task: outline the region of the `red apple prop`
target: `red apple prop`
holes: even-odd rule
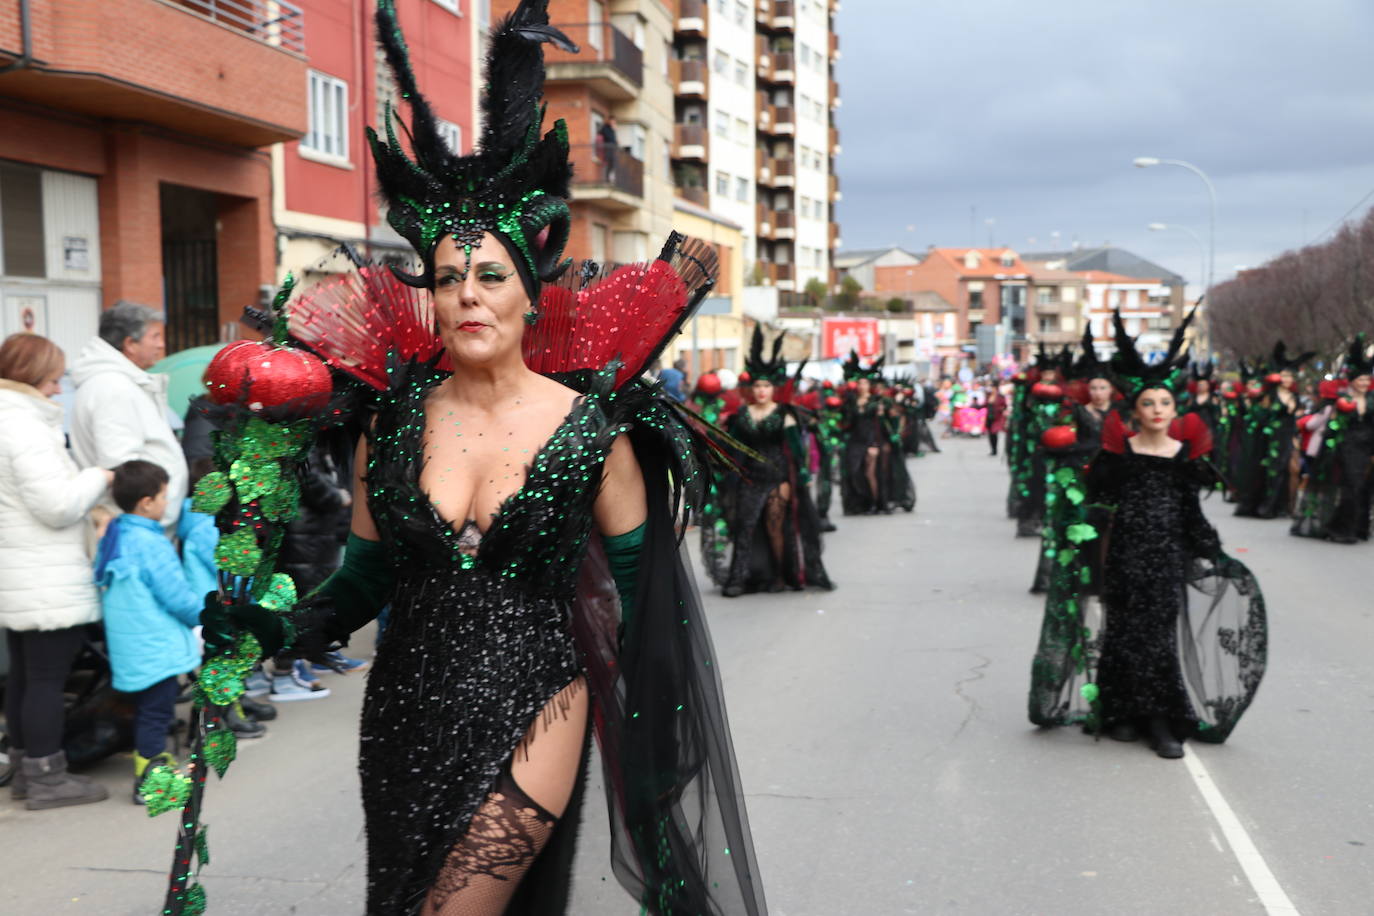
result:
[[[210,399],[217,404],[242,404],[255,413],[289,405],[289,412],[295,417],[302,417],[321,409],[328,403],[332,392],[332,383],[328,369],[320,360],[301,350],[278,346],[269,342],[244,340],[232,343],[220,350],[205,371],[204,380]]]

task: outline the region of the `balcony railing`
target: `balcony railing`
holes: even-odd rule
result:
[[[706,159],[709,155],[709,133],[703,124],[678,123],[674,125],[675,157],[685,159]]]
[[[708,194],[705,187],[698,185],[690,185],[686,186],[679,186],[677,189],[679,196],[688,201],[703,207],[708,206]]]
[[[618,191],[634,197],[643,197],[644,164],[623,148],[612,152],[601,144],[578,144],[570,146],[570,158],[574,172],[573,185],[575,189]]]
[[[776,79],[782,80],[785,73],[787,75],[788,80],[794,79],[793,73],[794,69],[794,55],[790,52],[777,52],[772,55],[772,68]]]
[[[559,23],[554,25],[578,45],[581,53],[573,54],[559,49],[553,45],[544,45],[546,65],[556,68],[562,65],[608,64],[637,87],[643,86],[643,53],[629,37],[608,22],[593,24],[582,23],[568,24]],[[550,80],[565,78],[578,79],[579,75],[574,70],[563,77],[556,69],[548,74]]]
[[[773,4],[772,19],[771,26],[776,29],[790,29],[794,27],[794,0],[776,0]]]
[[[696,59],[673,59],[670,63],[670,76],[673,80],[676,94],[681,95],[704,95],[709,85],[709,68],[704,60]]]
[[[675,30],[680,34],[685,34],[704,37],[709,23],[709,3],[704,0],[679,0],[678,16]]]
[[[305,54],[305,39],[302,9],[284,0],[172,0],[176,5],[268,44],[301,54]]]

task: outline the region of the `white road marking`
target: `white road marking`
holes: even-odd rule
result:
[[[1265,911],[1270,916],[1299,916],[1299,911],[1284,891],[1194,750],[1190,750],[1184,758],[1186,768],[1218,824]]]

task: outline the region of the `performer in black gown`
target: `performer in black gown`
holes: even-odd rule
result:
[[[1285,343],[1279,342],[1275,347],[1262,382],[1261,394],[1248,405],[1243,422],[1241,453],[1236,470],[1236,515],[1271,519],[1290,513],[1297,416],[1300,406],[1296,390],[1296,371],[1316,354],[1307,352],[1294,359],[1287,358]]]
[[[1182,739],[1224,742],[1252,700],[1263,676],[1267,652],[1265,604],[1257,582],[1244,565],[1225,554],[1199,503],[1199,489],[1218,480],[1208,458],[1212,446],[1207,427],[1193,415],[1176,419],[1175,392],[1182,388],[1182,327],[1163,361],[1147,365],[1117,317],[1116,373],[1127,394],[1133,428],[1128,430],[1114,411],[1106,415],[1102,447],[1089,472],[1087,503],[1104,505],[1111,515],[1105,524],[1077,523],[1055,570],[1032,674],[1029,718],[1038,725],[1080,724],[1120,740],[1135,740],[1143,730],[1158,755],[1172,759],[1183,756]],[[1101,608],[1084,582],[1089,552],[1105,550]]]
[[[1339,544],[1353,544],[1370,538],[1371,494],[1374,475],[1374,395],[1370,391],[1374,362],[1366,354],[1365,335],[1357,335],[1346,356],[1344,370],[1349,386],[1344,397],[1334,397],[1318,416],[1325,417],[1325,423],[1311,434],[1320,439],[1312,449],[1303,494],[1299,500],[1290,532],[1296,535],[1323,538]]]
[[[902,455],[900,439],[892,422],[890,402],[875,392],[875,386],[881,382],[883,358],[879,358],[867,369],[862,366],[856,353],[852,352],[843,368],[845,379],[853,385],[847,386],[842,423],[845,441],[842,467],[841,495],[844,515],[889,514],[899,507],[910,513],[916,505],[916,491]]]
[[[548,21],[546,0],[524,0],[491,36],[480,152],[461,158],[447,148],[412,72],[391,0],[380,0],[377,30],[411,117],[404,149],[389,124],[385,141],[369,133],[391,224],[414,246],[424,270],[416,276],[369,267],[345,283],[323,284],[291,307],[291,333],[373,394],[366,438],[359,446],[353,528],[343,567],[306,602],[294,651],[317,657],[390,605],[389,625],[368,679],[361,724],[360,769],[368,844],[368,915],[546,913],[565,911],[590,722],[600,742],[616,876],[645,912],[754,914],[765,912],[709,638],[679,544],[679,501],[700,502],[706,455],[692,415],[640,379],[707,291],[716,266],[709,246],[673,236],[655,263],[626,266],[600,278],[594,265],[565,272],[570,173],[565,125],[541,136],[542,40],[576,50]]]
[[[1214,388],[1215,365],[1209,360],[1201,363],[1193,363],[1191,370],[1191,379],[1188,385],[1186,397],[1181,406],[1183,413],[1196,413],[1212,433],[1214,442],[1221,442],[1221,407],[1217,393]]]
[[[774,342],[771,359],[765,358],[762,329],[756,324],[747,366],[752,396],[728,421],[727,431],[739,442],[762,457],[734,476],[723,494],[725,516],[732,548],[728,574],[721,593],[728,598],[751,592],[833,588],[822,562],[819,518],[809,490],[808,455],[803,433],[806,420],[796,406],[775,401],[775,394],[787,380],[786,362],[781,358],[781,334]]]

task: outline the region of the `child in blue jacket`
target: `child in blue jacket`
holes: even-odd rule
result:
[[[196,592],[188,583],[174,545],[165,535],[160,522],[168,500],[168,474],[159,465],[136,459],[115,467],[111,496],[124,513],[112,521],[100,543],[96,561],[96,582],[101,588],[106,637],[115,689],[136,695],[134,803],[143,803],[138,789],[149,766],[162,761],[175,766],[175,761],[166,751],[166,738],[173,720],[179,677],[195,669],[201,662],[201,647],[194,631],[204,604],[204,592]]]

